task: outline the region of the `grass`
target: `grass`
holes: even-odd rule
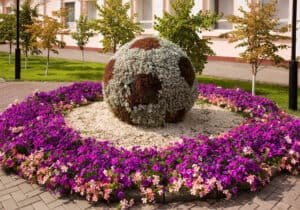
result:
[[[105,64],[88,62],[83,63],[79,61],[73,61],[62,59],[50,59],[49,73],[48,77],[44,75],[46,58],[38,56],[31,56],[29,60],[29,66],[27,70],[22,69],[21,76],[22,80],[33,81],[97,81],[101,80],[104,72]],[[300,117],[300,111],[292,111],[288,110],[288,87],[263,83],[257,83],[256,90],[256,94],[270,99],[276,102],[278,106],[290,113],[299,117]],[[212,83],[223,87],[232,88],[238,87],[251,92],[251,83],[246,81],[233,80],[221,78],[204,76],[202,75],[198,77],[199,82],[207,84]],[[14,80],[14,64],[8,65],[7,58],[9,54],[0,52],[0,76],[6,80]],[[300,89],[298,89],[298,106],[300,109]]]
[[[21,79],[25,81],[83,81],[90,80],[97,81],[101,80],[104,72],[105,64],[88,62],[83,63],[80,61],[73,61],[62,59],[51,58],[50,60],[48,76],[44,74],[45,70],[46,58],[39,56],[30,56],[29,58],[27,71],[24,68],[24,60],[22,60],[21,67],[22,65],[21,74]],[[0,52],[0,76],[6,80],[14,80],[14,56],[12,56],[12,64],[8,65],[8,54],[6,53]]]
[[[285,110],[289,113],[296,116],[300,117],[300,88],[298,88],[298,111],[292,111],[288,109],[288,87],[286,86],[277,85],[273,84],[269,84],[257,82],[256,85],[256,95],[257,95],[268,98],[274,101],[281,108]],[[211,77],[200,75],[202,76],[198,76],[198,81],[202,83],[207,84],[212,83],[222,87],[229,88],[237,88],[237,87],[245,90],[251,92],[251,82],[246,81],[234,80],[227,79],[215,77]]]

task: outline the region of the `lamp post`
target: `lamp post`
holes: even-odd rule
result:
[[[20,25],[19,21],[20,17],[20,0],[16,0],[16,41],[15,58],[15,79],[18,80],[21,78],[21,55],[19,45],[20,45],[19,41],[20,37]]]
[[[292,23],[292,45],[291,60],[289,64],[289,109],[293,110],[297,110],[297,98],[298,78],[298,63],[296,59],[296,33],[297,13],[297,0],[293,0],[293,4]]]

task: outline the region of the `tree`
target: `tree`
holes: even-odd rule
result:
[[[73,39],[77,41],[77,45],[80,49],[82,53],[82,60],[84,63],[84,48],[87,43],[88,43],[89,39],[89,38],[93,36],[93,32],[91,30],[91,25],[86,16],[80,16],[79,20],[76,21],[76,31],[71,34]]]
[[[154,29],[158,31],[160,36],[165,38],[177,44],[184,50],[190,58],[194,66],[197,73],[201,73],[207,60],[207,56],[213,54],[212,50],[209,46],[210,43],[208,39],[200,38],[199,34],[200,34],[202,30],[209,30],[214,23],[220,18],[214,13],[204,12],[200,11],[196,14],[192,14],[192,9],[194,6],[194,0],[176,0],[170,5],[175,13],[172,14],[165,12],[162,18],[155,16],[155,20]]]
[[[67,32],[67,30],[65,30],[65,24],[62,22],[60,22],[56,19],[59,19],[63,14],[64,16],[63,12],[59,11],[60,12],[54,12],[53,15],[55,17],[50,17],[46,15],[42,16],[42,19],[37,19],[35,20],[33,25],[29,25],[28,24],[26,32],[27,31],[32,34],[33,47],[42,48],[46,50],[47,52],[47,59],[45,73],[46,77],[48,74],[48,69],[50,57],[50,52],[52,52],[58,54],[58,52],[55,48],[55,47],[59,47],[63,48],[65,46],[65,42],[61,41],[56,37],[60,34],[63,34]]]
[[[261,2],[255,3],[248,3],[249,11],[244,10],[243,8],[239,8],[240,13],[241,11],[242,16],[231,15],[227,17],[227,20],[235,25],[235,29],[233,31],[220,35],[223,37],[229,38],[228,40],[230,43],[237,42],[236,48],[244,47],[244,51],[240,53],[241,59],[245,61],[251,65],[252,81],[252,95],[255,95],[255,90],[256,76],[259,70],[262,65],[263,60],[269,59],[275,64],[280,64],[284,59],[277,54],[279,50],[287,48],[287,45],[283,44],[276,44],[276,41],[284,39],[290,39],[289,37],[280,35],[282,33],[287,31],[288,27],[280,27],[279,19],[276,15],[276,7],[277,1],[273,1],[266,4],[262,4]]]
[[[14,14],[0,14],[0,33],[1,41],[7,41],[9,44],[9,54],[8,63],[11,64],[12,45],[15,40],[16,36],[16,19]]]
[[[103,51],[106,52],[113,50],[114,53],[119,45],[122,45],[131,40],[135,37],[135,34],[140,34],[143,30],[140,26],[140,22],[134,22],[134,18],[138,15],[134,14],[133,16],[129,17],[127,13],[130,8],[130,3],[122,4],[122,0],[106,0],[104,6],[100,7],[96,5],[100,18],[94,21],[93,25],[94,29],[98,31],[103,35],[103,39],[101,40],[103,47]]]
[[[28,55],[30,51],[32,55],[33,54],[40,54],[41,52],[37,47],[33,45],[34,39],[32,39],[32,33],[28,32],[26,27],[29,25],[32,25],[35,18],[38,17],[37,8],[38,5],[31,7],[30,0],[25,0],[23,4],[21,5],[20,16],[20,36],[22,48],[22,51],[25,56],[25,69],[27,69],[28,63]]]

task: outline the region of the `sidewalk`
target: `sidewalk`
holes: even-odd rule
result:
[[[245,192],[240,194],[229,201],[223,200],[215,200],[179,201],[165,204],[145,205],[147,206],[136,205],[133,209],[153,210],[156,209],[176,209],[181,210],[190,209],[194,210],[217,209],[227,209],[231,210],[238,209],[249,209],[266,210],[273,209],[277,210],[284,209],[295,210],[299,209],[300,203],[300,176],[280,175],[272,180],[265,188],[258,192],[252,193]],[[111,209],[116,209],[116,204],[107,205],[103,202],[95,206],[78,197],[70,196],[63,198],[57,198],[43,188],[29,183],[25,180],[13,174],[9,175],[0,169],[0,209],[11,210],[15,209],[32,210],[60,209],[73,210],[88,209],[92,210]],[[35,90],[47,91],[70,83],[40,82],[0,82],[0,114],[11,103],[16,99],[21,101]]]
[[[203,71],[203,75],[214,76],[225,78],[241,80],[251,80],[250,65],[243,63],[232,62],[212,61],[208,61]],[[288,85],[289,73],[288,69],[270,66],[266,66],[264,69],[257,74],[257,82],[264,82],[283,85]],[[51,53],[51,57],[56,58],[61,58],[75,60],[81,60],[81,53],[79,50],[71,49],[59,49],[59,54],[55,54]],[[107,63],[112,54],[102,54],[98,52],[94,51],[85,51],[85,60],[87,61],[94,62]],[[0,51],[8,52],[8,45],[0,45]],[[298,85],[300,88],[300,73],[298,70]]]

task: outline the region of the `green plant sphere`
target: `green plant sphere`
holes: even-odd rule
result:
[[[137,38],[121,47],[117,53],[110,60],[106,67],[104,76],[103,87],[104,99],[109,105],[113,113],[120,119],[131,124],[140,125],[149,127],[162,126],[167,122],[174,123],[180,122],[184,117],[185,113],[189,111],[197,98],[197,82],[193,65],[190,60],[180,47],[173,43],[167,40],[155,37],[145,37],[141,38]]]

